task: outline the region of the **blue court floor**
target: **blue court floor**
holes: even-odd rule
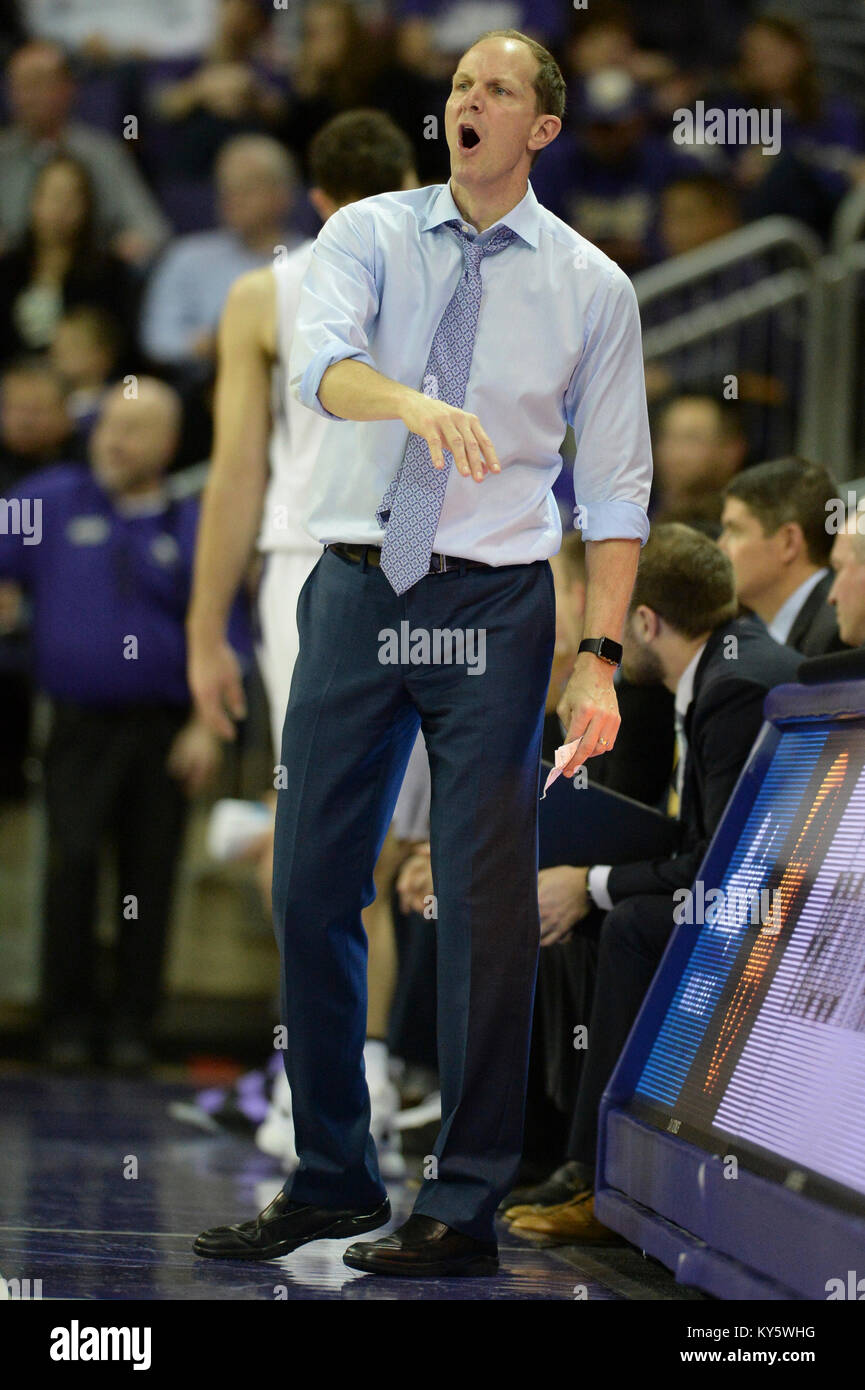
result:
[[[108,1300],[439,1299],[480,1300],[611,1300],[688,1297],[671,1280],[653,1271],[644,1278],[638,1252],[626,1250],[608,1268],[599,1252],[534,1248],[499,1228],[501,1271],[496,1278],[416,1281],[380,1278],[349,1270],[340,1259],[349,1241],[319,1241],[279,1261],[251,1264],[202,1260],[192,1254],[191,1243],[201,1228],[252,1218],[279,1190],[283,1179],[275,1162],[258,1153],[251,1141],[222,1133],[204,1134],[169,1115],[170,1102],[191,1099],[193,1087],[145,1079],[126,1080],[97,1075],[63,1077],[33,1069],[0,1071],[0,1277],[41,1282],[42,1299]],[[415,1195],[410,1183],[391,1187],[395,1226],[405,1220]]]

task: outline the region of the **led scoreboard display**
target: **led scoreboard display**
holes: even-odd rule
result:
[[[722,880],[716,912],[707,911],[695,948],[635,1089],[634,1106],[694,1142],[748,1151],[759,1167],[807,1169],[814,1179],[822,1179],[826,1194],[849,1202],[848,1186],[865,1196],[865,898],[865,729],[799,730],[782,736]],[[826,1184],[838,1182],[846,1187],[832,1194]],[[753,904],[769,905],[755,914]]]
[[[602,1107],[596,1207],[599,1218],[676,1269],[678,1276],[722,1297],[826,1297],[823,1286],[844,1260],[865,1259],[865,681],[816,686],[784,686],[769,695],[763,732],[731,799],[652,987],[605,1095]]]

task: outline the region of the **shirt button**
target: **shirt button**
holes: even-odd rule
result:
[[[461,229],[464,233],[468,233],[469,232],[469,228],[467,224],[463,223]]]

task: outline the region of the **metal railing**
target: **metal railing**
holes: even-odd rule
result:
[[[842,249],[827,256],[817,235],[792,218],[771,217],[746,226],[706,246],[634,276],[642,318],[645,363],[662,365],[672,389],[722,389],[722,380],[757,384],[735,392],[743,402],[750,399],[751,429],[763,458],[793,452],[822,461],[843,481],[865,465],[865,412],[861,401],[863,378],[863,291],[865,287],[865,242],[848,240],[865,228],[865,203],[860,226],[852,206],[840,223],[845,241]]]
[[[859,241],[846,247],[839,255],[825,258],[820,270],[829,309],[828,314],[831,325],[831,341],[826,348],[828,375],[827,393],[822,429],[829,449],[846,462],[846,471],[837,473],[840,479],[847,479],[865,470],[865,241]]]

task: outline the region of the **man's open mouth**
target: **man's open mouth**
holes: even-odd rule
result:
[[[458,131],[460,148],[469,149],[476,147],[479,143],[481,137],[471,124],[460,124]]]

